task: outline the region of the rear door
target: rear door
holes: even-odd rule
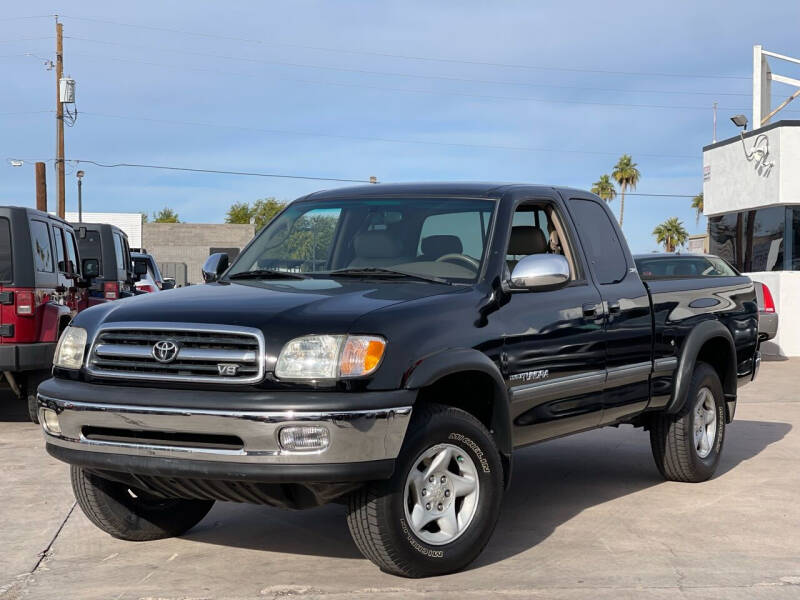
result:
[[[646,408],[650,397],[649,382],[652,369],[652,317],[649,297],[612,215],[605,205],[590,197],[574,197],[569,200],[570,209],[591,267],[592,274],[603,300],[605,318],[607,379],[604,390],[603,424],[617,422],[640,412]]]
[[[585,264],[560,205],[555,198],[535,198],[517,207],[512,223],[507,258],[510,273],[519,258],[532,254],[559,252],[569,257],[572,280],[565,286],[551,291],[514,291],[500,313],[505,329],[503,360],[512,397],[511,413],[514,445],[519,446],[595,427],[599,424],[602,411],[602,390],[605,379],[605,341],[601,297],[593,282],[587,277]],[[550,244],[550,231],[556,221],[560,222],[562,235],[556,251]]]

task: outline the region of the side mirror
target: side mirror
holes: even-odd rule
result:
[[[95,278],[99,276],[99,263],[98,259],[92,258],[87,258],[82,261],[82,267],[83,277],[88,280]]]
[[[134,274],[140,277],[147,274],[148,269],[146,263],[142,260],[133,260],[133,268]]]
[[[570,275],[569,263],[563,255],[557,254],[534,254],[523,257],[516,265],[511,275],[511,289],[546,290],[556,288],[568,282]]]
[[[202,275],[205,283],[211,283],[216,281],[229,266],[229,259],[227,253],[216,253],[209,256],[202,268]]]

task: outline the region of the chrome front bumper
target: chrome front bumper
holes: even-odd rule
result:
[[[377,461],[396,458],[400,450],[412,411],[410,406],[369,410],[325,412],[312,411],[251,411],[171,408],[150,406],[133,406],[63,400],[39,393],[40,414],[47,444],[71,450],[110,456],[151,457],[184,461],[211,461],[221,465],[227,463],[254,465],[320,465]],[[325,450],[287,451],[279,443],[279,430],[290,425],[312,425],[328,428],[329,444]],[[212,439],[223,436],[240,440],[239,447],[227,447],[223,444],[203,444],[204,435]],[[49,430],[41,412],[45,409],[53,410],[57,415],[60,432]],[[107,436],[103,439],[91,439],[90,431],[121,432],[118,436]]]

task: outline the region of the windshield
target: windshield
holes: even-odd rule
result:
[[[295,202],[272,221],[240,256],[227,276],[253,271],[262,271],[264,280],[269,278],[267,271],[291,272],[311,277],[337,276],[342,274],[334,272],[347,270],[349,276],[375,277],[386,270],[405,274],[465,283],[477,280],[484,256],[495,205],[494,200],[446,198],[384,198]]]
[[[736,276],[737,274],[727,263],[718,257],[710,256],[684,256],[672,258],[635,258],[635,262],[640,275],[644,279],[680,278],[695,277],[719,277]]]

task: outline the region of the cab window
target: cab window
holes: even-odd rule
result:
[[[64,247],[65,245],[63,231],[60,227],[54,227],[55,240],[56,246],[57,262],[59,271],[65,273],[69,272],[68,265],[65,259],[65,252]]]

